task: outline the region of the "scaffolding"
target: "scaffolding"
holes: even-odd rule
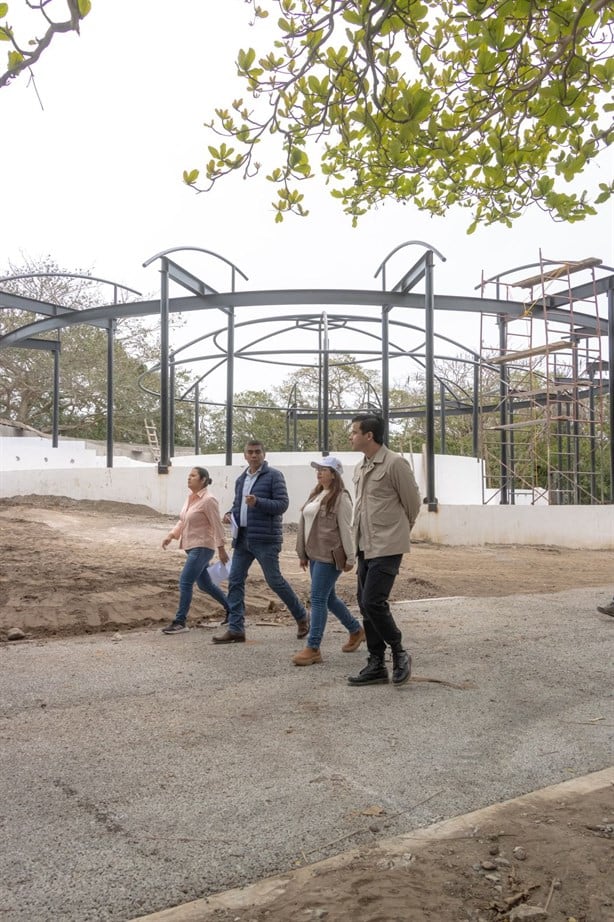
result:
[[[522,293],[523,310],[519,317],[498,316],[499,345],[496,351],[489,347],[485,327],[486,318],[482,316],[481,351],[483,359],[480,390],[481,449],[485,462],[484,501],[509,503],[592,504],[607,502],[610,490],[608,412],[609,388],[608,362],[601,352],[608,325],[600,317],[595,273],[602,261],[592,258],[580,261],[556,261],[543,258],[540,252],[539,273],[526,277],[517,277],[523,266],[482,283],[483,292],[493,281],[497,288],[497,296]],[[584,285],[573,287],[577,273],[584,277]],[[586,326],[587,314],[593,322]]]

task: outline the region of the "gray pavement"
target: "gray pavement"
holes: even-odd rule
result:
[[[289,663],[299,645],[290,626],[250,628],[249,644],[218,648],[210,643],[210,628],[168,637],[155,630],[127,633],[116,643],[110,634],[0,646],[0,715],[2,803],[0,811],[0,917],[4,921],[121,922],[322,859],[356,845],[399,834],[614,764],[613,620],[594,611],[605,591],[590,589],[548,595],[482,599],[421,600],[394,606],[414,658],[414,676],[449,682],[411,682],[407,687],[348,688],[344,677],[362,666],[365,653],[341,654],[344,634],[331,622],[323,645],[324,664],[300,670]]]

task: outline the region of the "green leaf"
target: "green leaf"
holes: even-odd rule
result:
[[[91,0],[78,0],[78,8],[81,18],[85,17],[91,10]]]
[[[24,56],[20,53],[16,51],[10,51],[8,55],[8,70],[11,71],[17,69],[24,60]]]
[[[241,71],[248,71],[253,64],[256,58],[256,53],[254,49],[251,48],[246,51],[244,49],[239,50],[237,61],[238,66]]]
[[[195,183],[199,176],[199,169],[194,169],[190,171],[183,171],[183,180],[187,185],[191,185]]]
[[[364,22],[363,16],[360,13],[347,9],[343,11],[343,17],[344,21],[349,23],[353,25],[362,26]]]
[[[0,3],[0,18],[5,18],[8,12],[8,4],[6,3]]]
[[[567,123],[569,116],[567,108],[560,103],[556,102],[549,106],[544,116],[544,123],[549,126],[554,127],[564,127]]]

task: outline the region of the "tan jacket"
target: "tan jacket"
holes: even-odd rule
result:
[[[321,504],[309,533],[307,540],[305,540],[305,523],[302,511],[298,522],[296,550],[300,560],[316,560],[321,562],[334,563],[332,552],[333,548],[343,547],[349,565],[353,565],[355,561],[355,554],[353,546],[351,523],[352,517],[352,502],[348,492],[344,489],[339,496],[331,512],[327,511],[325,502]]]
[[[366,559],[407,553],[410,548],[410,532],[418,516],[421,505],[421,497],[412,471],[407,461],[401,456],[382,445],[373,457],[357,464],[354,473],[354,481],[356,502],[354,516],[354,540],[356,549],[363,551]]]

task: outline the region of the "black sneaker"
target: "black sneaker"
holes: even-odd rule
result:
[[[170,625],[162,629],[162,633],[167,634],[173,634],[185,632],[190,630],[184,622],[173,621]]]

